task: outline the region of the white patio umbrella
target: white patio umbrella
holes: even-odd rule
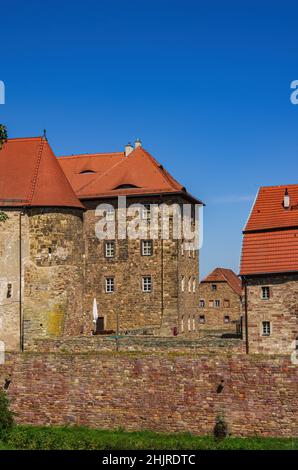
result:
[[[97,324],[97,319],[99,318],[98,314],[98,310],[97,305],[96,298],[94,298],[93,305],[93,323]]]

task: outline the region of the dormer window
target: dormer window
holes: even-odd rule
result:
[[[81,171],[80,174],[95,174],[97,173],[93,170],[83,170],[85,171]]]
[[[114,188],[114,190],[121,189],[139,188],[138,186],[131,184],[122,184]]]

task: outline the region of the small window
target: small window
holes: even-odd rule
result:
[[[224,323],[230,323],[230,316],[229,315],[225,315],[224,318]]]
[[[106,293],[113,293],[115,290],[115,284],[114,277],[109,277],[105,279],[105,289]]]
[[[189,316],[188,321],[188,330],[190,333],[191,329],[191,319]]]
[[[199,318],[199,323],[203,324],[204,322],[205,324],[205,315],[200,315]]]
[[[108,258],[113,258],[115,255],[115,242],[111,241],[105,243],[105,257]]]
[[[217,285],[216,284],[212,284],[211,289],[212,291],[216,291],[217,289]]]
[[[145,220],[150,220],[151,218],[151,208],[150,204],[144,204],[142,208],[142,219]]]
[[[181,256],[184,256],[184,243],[182,240],[181,245]]]
[[[189,248],[188,253],[188,257],[191,258],[191,250]]]
[[[220,308],[220,300],[216,299],[215,302],[215,306],[216,308]]]
[[[196,280],[197,279],[193,278],[192,287],[193,293],[197,292],[196,291]]]
[[[81,171],[80,174],[95,174],[96,172],[92,170],[83,170],[85,171]]]
[[[153,245],[152,240],[143,240],[142,243],[142,255],[145,256],[152,256],[153,252]]]
[[[270,297],[270,288],[268,286],[264,286],[263,288],[262,286],[262,299],[264,300],[268,300]]]
[[[11,298],[12,296],[12,285],[13,284],[9,283],[7,285],[7,299]]]
[[[194,315],[192,321],[193,327],[193,331],[196,331],[196,326],[195,317]]]
[[[115,209],[113,207],[109,207],[108,209],[107,207],[106,214],[106,220],[109,221],[113,221],[115,217]]]
[[[184,316],[182,316],[181,321],[181,333],[185,332],[184,331]]]
[[[263,321],[262,324],[262,335],[265,336],[270,336],[271,332],[271,326],[269,321]]]
[[[209,308],[213,308],[214,306],[214,301],[213,300],[209,300]]]
[[[229,299],[225,299],[224,302],[224,306],[225,308],[229,308],[230,306],[230,300]]]
[[[151,276],[144,276],[142,279],[142,291],[146,293],[147,293],[152,291],[152,280]]]
[[[181,281],[181,291],[184,292],[185,288],[185,276],[182,276]]]
[[[204,299],[200,299],[199,303],[199,307],[202,308],[206,307],[205,306],[205,300]]]
[[[192,285],[192,281],[191,277],[189,277],[188,282],[188,292],[191,292]]]

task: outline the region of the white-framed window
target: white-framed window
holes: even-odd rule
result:
[[[142,291],[146,293],[151,292],[152,290],[152,277],[150,276],[143,276],[142,279]]]
[[[200,315],[199,318],[199,323],[203,323],[201,324],[205,323],[205,315]]]
[[[151,208],[150,204],[144,204],[142,208],[141,215],[142,213],[142,219],[145,220],[150,220],[151,218]]]
[[[141,253],[142,251],[142,256],[152,256],[153,252],[153,245],[152,240],[142,240],[142,248]]]
[[[270,297],[270,290],[269,286],[262,286],[262,299],[264,300],[268,300]]]
[[[115,209],[113,207],[109,207],[108,209],[107,207],[106,214],[106,219],[107,221],[111,221],[114,220],[115,216]]]
[[[105,257],[107,258],[111,258],[115,256],[115,242],[113,241],[106,241],[105,244]]]
[[[209,308],[213,308],[214,306],[214,301],[213,300],[209,300]]]
[[[230,316],[229,315],[225,315],[224,318],[224,323],[230,323]]]
[[[109,277],[105,278],[105,292],[108,293],[113,293],[115,290],[115,282],[114,277]]]
[[[185,276],[182,276],[181,279],[181,291],[184,292],[185,290]]]
[[[191,292],[192,284],[192,279],[193,278],[189,277],[188,282],[188,292]]]
[[[196,291],[196,278],[193,278],[192,285],[192,289],[194,294]]]
[[[211,290],[214,291],[218,290],[217,289],[217,285],[216,284],[212,284],[211,286]]]
[[[271,332],[271,325],[269,321],[263,321],[262,324],[262,335],[265,336],[270,336]]]
[[[215,301],[215,308],[220,308],[220,301],[221,300],[217,299]]]
[[[204,308],[205,306],[205,300],[204,299],[200,299],[199,302],[199,306],[200,308]]]

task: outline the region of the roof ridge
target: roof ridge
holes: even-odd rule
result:
[[[100,157],[112,155],[123,155],[124,157],[124,152],[108,152],[104,153],[104,152],[102,153],[89,153],[70,155],[64,155],[56,157],[58,159],[72,159],[84,157]]]
[[[29,189],[28,193],[28,197],[27,197],[29,204],[31,203],[33,198],[36,186],[38,175],[38,173],[42,157],[44,146],[44,145],[46,141],[45,139],[42,139],[39,147],[37,153],[36,163],[32,179],[31,186]]]

